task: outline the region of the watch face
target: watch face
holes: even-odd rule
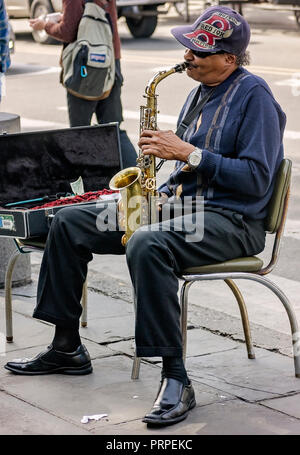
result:
[[[189,163],[193,166],[197,166],[199,165],[201,160],[201,156],[197,155],[199,154],[193,153],[192,153],[189,158]]]

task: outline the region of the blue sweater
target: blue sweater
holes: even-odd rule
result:
[[[252,219],[263,219],[267,214],[266,208],[272,194],[274,183],[274,177],[283,158],[283,148],[282,141],[286,118],[279,105],[275,100],[270,89],[264,80],[252,74],[243,68],[239,68],[215,89],[211,97],[203,109],[200,127],[196,129],[197,119],[194,120],[182,139],[204,150],[201,162],[196,171],[191,171],[185,163],[178,161],[173,172],[167,181],[158,189],[170,197],[177,194],[181,197],[203,195],[205,204],[212,206],[230,209]],[[178,125],[186,114],[196,92],[197,86],[187,98],[179,117]],[[202,85],[202,96],[208,88]]]

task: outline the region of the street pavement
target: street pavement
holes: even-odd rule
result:
[[[81,335],[93,359],[94,371],[90,376],[76,377],[57,375],[38,377],[16,376],[1,368],[0,375],[0,434],[188,435],[217,435],[221,434],[278,435],[300,434],[300,380],[294,377],[290,328],[284,308],[274,295],[257,283],[247,281],[239,283],[247,304],[257,359],[248,360],[238,307],[232,294],[224,283],[209,282],[193,285],[190,292],[187,369],[196,389],[197,405],[185,421],[165,429],[151,429],[141,422],[143,415],[151,408],[160,377],[160,359],[143,359],[139,380],[133,382],[130,377],[134,350],[134,318],[130,280],[124,256],[95,256],[89,266],[88,285],[88,327],[81,329]],[[299,50],[299,30],[291,13],[281,11],[274,13],[271,21],[266,11],[249,5],[244,12],[253,29],[250,48],[256,59],[251,70],[267,79],[280,102],[288,113],[288,122],[285,140],[286,156],[293,159],[293,181],[291,202],[279,263],[270,277],[288,296],[300,322],[300,285],[299,272],[300,226],[299,94],[299,61],[289,55],[288,49]],[[1,110],[20,113],[23,130],[60,128],[68,125],[63,89],[57,86],[58,67],[56,62],[59,53],[56,46],[38,46],[30,41],[26,34],[20,31],[15,62],[7,79],[7,89],[14,87],[15,97],[4,99]],[[169,30],[176,20],[169,14],[160,19],[160,26],[151,39],[138,41],[130,39],[124,23],[120,23],[123,52],[123,70],[125,77],[123,92],[125,126],[133,142],[137,143],[138,119],[137,107],[146,82],[155,70],[179,62],[182,57],[181,47],[169,39]],[[41,255],[37,253],[31,255],[33,281],[31,285],[15,288],[13,297],[14,343],[5,343],[4,317],[0,318],[0,365],[14,358],[31,357],[42,350],[52,339],[53,329],[50,325],[30,318],[35,304],[36,287]],[[189,80],[184,88],[179,75],[170,82],[172,93],[181,95],[170,97],[170,91],[160,91],[161,125],[166,128],[174,127],[177,113],[186,92],[193,86]],[[42,100],[23,88],[31,80],[40,94],[47,77],[48,91],[53,95]],[[81,424],[82,416],[107,413],[104,419]],[[260,256],[266,262],[271,252],[272,236],[268,236],[266,250]],[[163,167],[159,178],[163,181],[170,169],[169,163]],[[4,294],[0,290],[0,307],[4,316]],[[192,13],[197,14],[197,2],[192,2]]]
[[[149,428],[140,420],[151,407],[159,383],[161,364],[159,358],[146,358],[142,360],[139,380],[131,380],[132,359],[134,354],[134,314],[129,290],[121,281],[114,284],[124,291],[113,294],[107,282],[100,292],[96,287],[105,281],[102,273],[94,271],[89,281],[88,304],[88,327],[80,329],[82,339],[91,354],[94,370],[90,376],[49,375],[45,376],[19,376],[5,370],[3,366],[7,361],[18,358],[30,358],[45,348],[53,337],[53,327],[49,324],[30,318],[35,304],[36,287],[39,264],[33,257],[33,284],[14,289],[13,304],[14,343],[5,343],[4,318],[1,318],[0,367],[0,435],[146,435],[154,437],[184,435],[298,435],[300,431],[300,380],[295,377],[292,358],[275,352],[271,349],[255,348],[256,359],[248,360],[245,344],[229,335],[226,330],[217,334],[203,327],[205,323],[197,324],[198,310],[193,305],[189,314],[188,346],[186,366],[195,388],[197,404],[185,421],[166,428]],[[85,424],[81,423],[82,417],[91,415],[108,414],[99,421],[92,420]],[[0,295],[0,303],[2,315],[4,311],[3,290]]]

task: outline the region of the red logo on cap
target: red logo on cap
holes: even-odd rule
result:
[[[228,16],[224,14],[219,15],[218,13],[213,13],[207,20],[200,22],[197,29],[193,32],[185,34],[183,35],[187,38],[194,44],[198,47],[204,49],[213,49],[216,44],[216,40],[218,40],[229,37],[232,34],[233,30],[230,25],[230,22],[226,18],[221,16]]]

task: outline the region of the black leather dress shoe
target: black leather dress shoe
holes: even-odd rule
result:
[[[56,350],[50,345],[47,350],[30,359],[20,359],[9,362],[5,365],[6,369],[11,371],[16,374],[27,375],[39,375],[57,373],[73,375],[84,375],[92,372],[92,367],[89,353],[84,345],[79,346],[76,351],[69,353],[62,352]]]
[[[182,382],[172,378],[165,378],[161,383],[157,398],[150,412],[144,417],[143,422],[153,425],[170,425],[179,422],[187,417],[189,410],[193,408],[196,404],[194,391],[191,383],[185,387]]]

